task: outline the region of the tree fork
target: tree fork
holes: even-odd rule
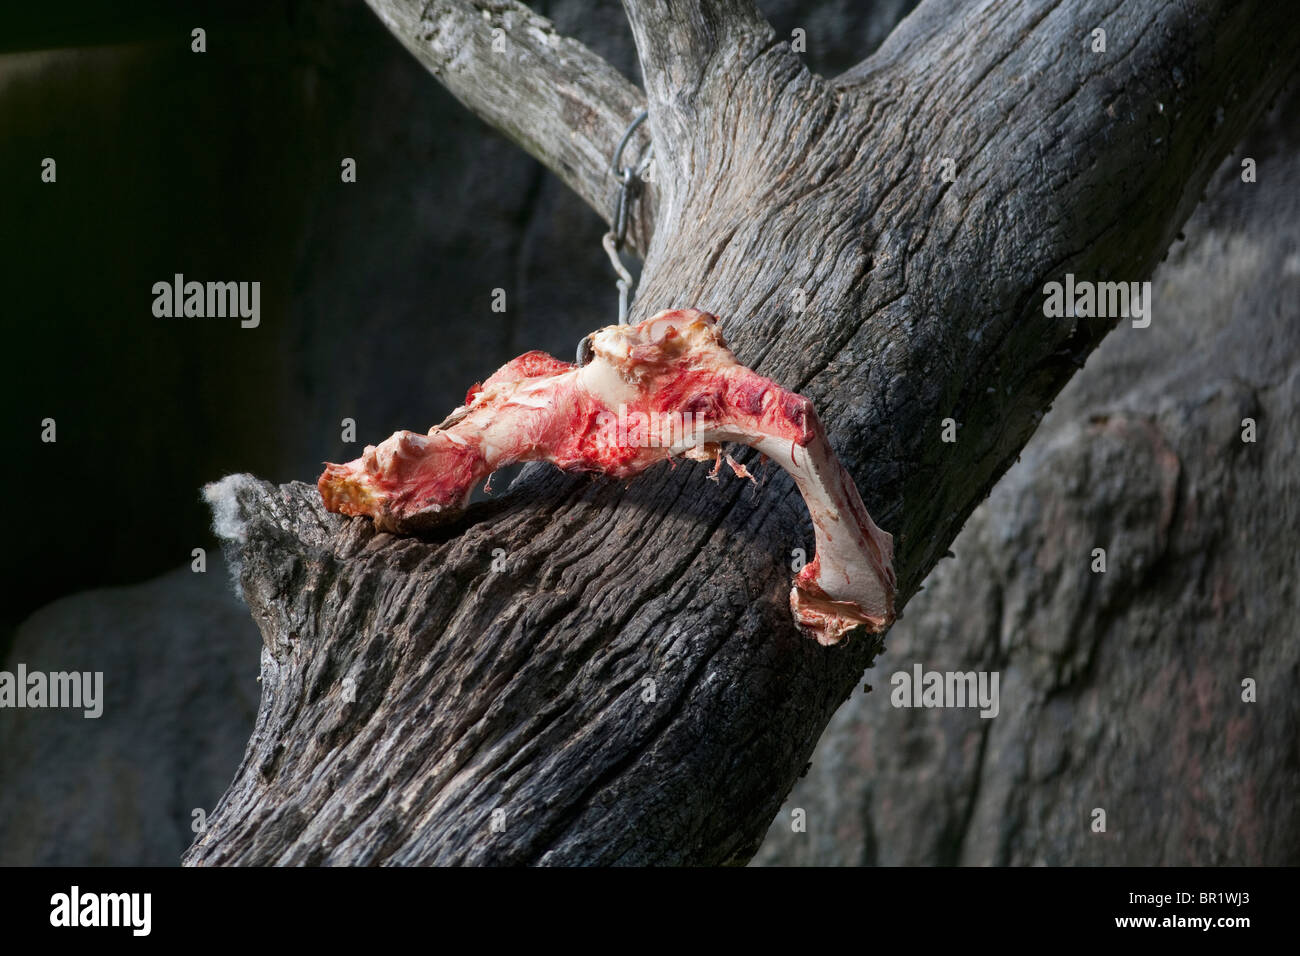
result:
[[[1032,433],[1045,408],[1116,320],[1050,319],[1042,314],[1042,286],[1069,273],[1097,280],[1145,280],[1193,208],[1210,173],[1295,68],[1300,24],[1276,4],[1248,3],[985,3],[975,15],[951,0],[925,1],[868,60],[833,82],[811,74],[749,4],[625,0],[644,72],[657,175],[633,232],[647,259],[631,320],[668,308],[700,307],[719,316],[740,362],[812,399],[873,517],[894,538],[901,608]],[[657,468],[626,484],[533,469],[499,501],[473,507],[457,524],[415,539],[376,534],[368,521],[325,514],[314,488],[231,477],[210,492],[243,590],[264,636],[262,708],[243,765],[185,861],[192,865],[242,863],[718,864],[748,860],[830,718],[883,645],[860,635],[829,649],[796,634],[785,603],[792,552],[811,552],[812,530],[790,479],[743,456],[761,482],[705,483],[703,465]],[[492,29],[531,44],[546,32],[519,3],[369,0],[390,27],[466,103],[548,165],[604,215],[616,184],[596,157],[609,154],[641,100],[617,85],[589,53],[543,56],[491,59]],[[469,46],[421,52],[455,29]],[[957,442],[941,442],[942,419],[959,422]],[[505,119],[498,104],[508,88],[517,109]],[[1093,52],[1095,29],[1106,31],[1106,52]]]

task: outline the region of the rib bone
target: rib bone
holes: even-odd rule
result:
[[[370,516],[379,530],[407,533],[434,525],[465,508],[474,484],[500,467],[519,461],[546,460],[570,471],[594,471],[621,478],[632,477],[658,461],[679,455],[698,460],[716,459],[720,468],[722,441],[750,445],[791,473],[809,509],[815,529],[816,556],[796,574],[789,603],[800,630],[824,644],[834,644],[857,626],[878,633],[893,623],[895,580],[892,564],[892,537],[873,524],[850,476],[834,456],[812,403],[739,364],[724,342],[714,316],[694,309],[663,312],[636,325],[606,327],[588,337],[581,367],[532,351],[511,361],[467,394],[465,403],[426,435],[402,430],[349,464],[328,464],[317,485],[329,511]],[[746,469],[727,458],[736,475],[749,477]]]

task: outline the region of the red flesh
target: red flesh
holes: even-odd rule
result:
[[[435,524],[463,508],[475,483],[500,467],[518,461],[543,459],[571,471],[594,471],[625,479],[675,455],[720,461],[720,441],[736,441],[756,447],[792,474],[809,506],[816,532],[817,556],[799,572],[789,599],[799,628],[825,644],[833,644],[858,625],[878,633],[893,621],[892,538],[872,523],[852,481],[833,455],[811,402],[740,365],[724,343],[713,316],[696,310],[673,310],[632,326],[606,328],[592,335],[593,360],[581,368],[537,351],[516,358],[467,393],[466,404],[425,435],[402,430],[349,464],[328,464],[317,485],[328,510],[371,517],[380,530],[404,532]],[[748,472],[727,458],[736,474],[749,478]]]

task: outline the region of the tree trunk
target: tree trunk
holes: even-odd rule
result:
[[[1044,317],[1043,285],[1072,273],[1084,280],[1144,280],[1192,209],[1209,174],[1295,66],[1300,24],[1270,3],[1243,3],[923,3],[866,62],[834,82],[813,75],[746,1],[626,0],[644,77],[656,172],[633,233],[647,257],[631,320],[679,306],[714,311],[740,361],[813,400],[877,524],[894,534],[901,607],[1035,429],[1051,400],[1117,320]],[[883,644],[863,636],[826,649],[795,633],[786,602],[793,553],[812,553],[812,527],[790,479],[741,455],[762,483],[705,483],[699,464],[660,467],[626,484],[531,467],[501,500],[473,507],[457,524],[418,538],[376,534],[368,521],[325,514],[313,487],[231,478],[209,490],[245,595],[264,636],[262,710],[242,766],[186,863],[741,863],[751,856],[827,723]],[[370,0],[388,25],[466,102],[553,168],[604,214],[611,210],[615,181],[602,164],[640,100],[587,49],[548,37],[541,21],[513,2]],[[957,423],[957,441],[942,441],[946,418]]]

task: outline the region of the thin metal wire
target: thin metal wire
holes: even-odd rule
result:
[[[613,225],[609,234],[614,238],[615,249],[621,249],[625,243],[626,233],[628,225],[628,214],[631,200],[639,194],[639,182],[634,180],[632,170],[628,167],[621,176],[622,184],[620,188]]]
[[[632,275],[620,259],[619,252],[624,246],[630,219],[631,204],[643,193],[644,177],[652,161],[653,147],[648,148],[636,166],[621,166],[622,156],[635,131],[647,118],[648,112],[642,109],[625,130],[613,154],[610,170],[619,182],[619,190],[612,227],[602,238],[602,245],[618,278],[616,284],[619,294],[618,325],[626,325],[635,284]],[[584,337],[578,344],[575,363],[581,366],[590,358],[590,337]]]
[[[642,110],[631,122],[625,131],[615,151],[611,165],[611,172],[618,177],[621,173],[620,164],[623,151],[635,131],[648,117],[648,110]]]
[[[633,294],[635,283],[629,271],[624,267],[618,254],[625,244],[626,234],[630,219],[630,209],[632,202],[639,198],[643,190],[642,176],[648,167],[652,150],[648,149],[636,166],[622,166],[622,156],[628,143],[637,129],[648,117],[648,110],[642,110],[631,121],[620,139],[611,161],[611,172],[618,178],[620,185],[619,193],[612,230],[603,237],[602,243],[619,278],[616,284],[619,292],[619,325],[626,325],[630,300]]]
[[[613,233],[606,233],[602,241],[602,245],[609,257],[612,266],[619,277],[616,283],[619,293],[619,325],[627,325],[627,319],[630,294],[634,284],[632,276],[620,259]]]
[[[648,150],[636,167],[621,165],[623,152],[635,131],[648,116],[648,112],[643,110],[633,119],[624,132],[615,150],[610,168],[611,173],[616,177],[620,185],[611,231],[613,235],[615,249],[621,250],[625,244],[626,234],[630,218],[630,204],[641,195],[643,183],[641,178],[648,166],[652,150]]]

